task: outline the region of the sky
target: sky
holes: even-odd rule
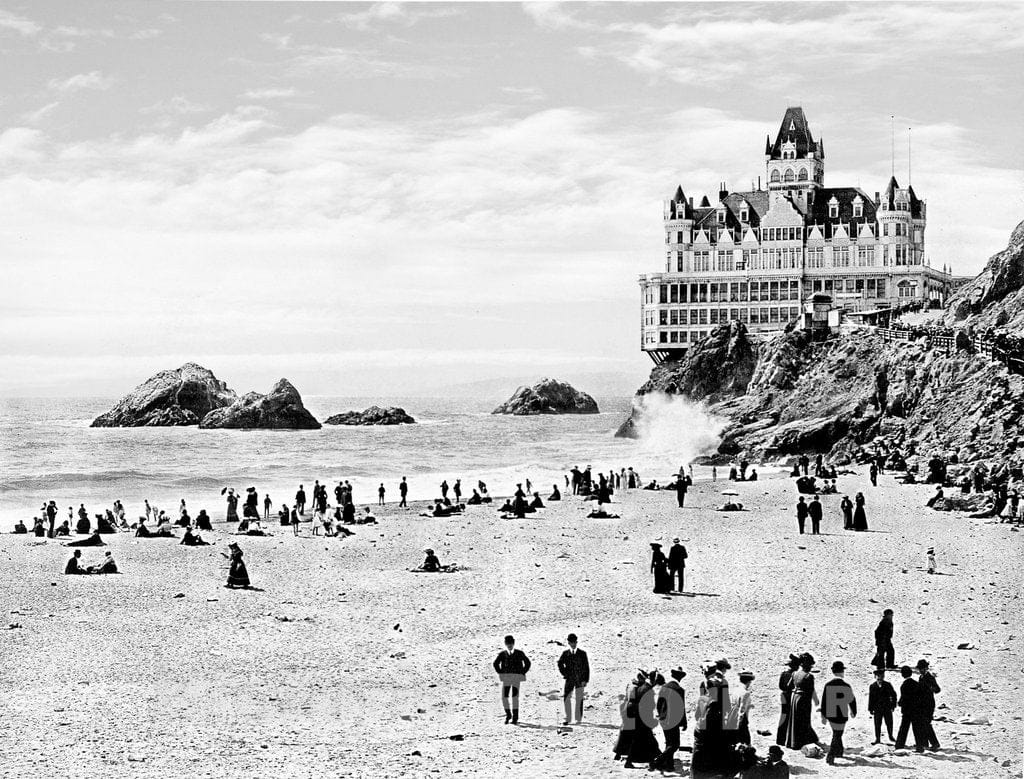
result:
[[[1016,3],[520,4],[0,2],[0,395],[120,395],[156,371],[192,360],[207,366],[237,391],[264,390],[285,375],[305,394],[394,396],[432,394],[456,383],[547,376],[626,388],[642,383],[651,364],[640,351],[638,276],[663,264],[662,201],[681,183],[689,196],[746,188],[764,173],[764,141],[789,105],[801,105],[826,149],[825,185],[883,190],[890,174],[891,115],[896,119],[896,178],[908,179],[907,128],[913,128],[913,187],[928,202],[927,257],[959,274],[976,274],[1024,215],[1024,5]]]

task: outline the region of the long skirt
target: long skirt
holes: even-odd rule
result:
[[[788,696],[783,696],[783,700],[781,704],[780,717],[777,733],[776,742],[779,746],[785,746],[787,742],[787,737],[790,720],[790,708]]]
[[[229,506],[227,511],[226,520],[228,522],[239,522],[239,517],[236,508]]]
[[[854,531],[868,531],[868,525],[865,511],[862,506],[858,506],[855,510],[854,514],[853,527]]]
[[[791,749],[798,750],[806,744],[818,743],[819,739],[811,725],[811,718],[813,705],[811,696],[800,692],[794,692],[792,698],[791,713],[786,746]]]
[[[626,760],[635,763],[648,763],[654,760],[661,752],[660,748],[651,728],[637,718],[630,748],[626,756]]]
[[[230,587],[246,587],[250,586],[250,581],[245,564],[241,559],[233,559],[230,566],[227,585]]]

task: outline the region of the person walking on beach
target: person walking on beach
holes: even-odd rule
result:
[[[378,490],[378,505],[381,506],[385,505],[385,498],[386,490],[384,484],[380,483]]]
[[[686,549],[681,543],[679,537],[675,537],[668,556],[669,584],[669,589],[679,592],[684,592],[684,587],[685,571],[687,555]],[[674,587],[678,576],[678,588]]]
[[[678,507],[682,508],[684,507],[686,495],[688,488],[687,478],[682,468],[681,468],[677,476],[675,485],[677,494],[677,501]]]
[[[250,582],[246,567],[242,559],[243,555],[242,551],[237,543],[230,543],[228,547],[230,551],[230,555],[224,555],[230,559],[230,565],[227,584],[224,586],[234,589],[241,588],[246,589],[250,589]]]
[[[816,494],[812,499],[808,507],[808,510],[812,525],[812,534],[816,535],[820,534],[820,524],[822,517],[823,510],[818,496]]]
[[[869,469],[869,475],[872,486],[877,487],[877,480],[879,471],[876,463],[872,462]]]
[[[881,619],[874,632],[874,636],[876,648],[876,653],[871,663],[878,668],[894,668],[895,652],[892,640],[894,632],[893,618],[894,614],[893,609],[885,609]]]
[[[853,530],[853,504],[847,495],[844,495],[840,505],[844,520],[844,530]]]
[[[881,726],[884,721],[889,740],[894,740],[893,733],[893,713],[897,704],[897,695],[891,684],[885,680],[885,670],[877,667],[874,673],[874,682],[869,686],[868,701],[868,712],[873,716],[875,740],[871,743],[876,746],[881,740]]]
[[[408,484],[405,476],[403,476],[399,486],[400,498],[399,508],[407,508],[407,502]]]
[[[832,663],[831,669],[834,677],[822,687],[821,714],[823,724],[827,722],[832,730],[832,737],[825,763],[833,765],[836,758],[844,755],[843,735],[848,719],[856,716],[857,708],[855,696],[852,687],[844,680],[845,664],[838,660]]]
[[[687,729],[685,693],[680,683],[687,673],[680,666],[670,670],[671,679],[661,686],[657,697],[656,712],[665,738],[665,748],[649,765],[650,770],[674,771],[674,756],[680,745],[680,732]]]
[[[792,678],[800,664],[800,658],[796,655],[790,654],[786,669],[781,672],[778,681],[778,687],[780,691],[780,716],[776,736],[776,744],[782,746],[786,745],[791,713],[791,700]]]
[[[578,494],[581,482],[582,473],[577,466],[573,466],[570,472],[571,476],[571,482],[572,494],[574,495]]]
[[[853,530],[858,531],[866,531],[869,529],[866,517],[865,506],[865,499],[862,493],[858,492],[855,498],[855,504],[853,524]]]
[[[920,712],[921,708],[919,684],[913,677],[913,669],[905,664],[900,670],[903,679],[898,702],[901,712],[901,719],[894,748],[898,750],[906,748],[906,742],[909,731],[913,730],[916,752],[924,752],[925,739],[922,733]]]
[[[805,525],[809,510],[803,496],[799,496],[796,508],[796,515],[800,534],[805,534]]]
[[[918,744],[925,747],[931,751],[939,750],[940,746],[932,724],[936,704],[935,697],[941,690],[926,660],[920,659],[915,667],[919,675],[918,683],[919,687],[919,701],[920,731],[925,744]]]
[[[585,689],[590,677],[590,670],[588,657],[585,651],[577,647],[578,639],[575,633],[570,633],[567,637],[568,648],[561,655],[557,663],[557,667],[564,680],[563,699],[565,717],[562,725],[568,725],[573,712],[571,699],[575,696],[575,724],[581,723],[583,718],[583,705]]]
[[[455,497],[455,502],[457,506],[461,501],[462,490],[461,489],[461,479],[456,479],[452,488],[453,493]]]
[[[264,520],[269,521],[272,505],[272,501],[271,496],[267,492],[264,499]]]
[[[531,662],[522,650],[515,648],[515,638],[511,635],[506,635],[504,639],[505,649],[497,655],[493,663],[493,667],[501,682],[501,698],[505,714],[505,724],[517,724],[519,719],[520,687],[531,667]]]
[[[443,480],[440,485],[440,489],[442,497],[442,499],[446,499],[449,491],[449,486],[446,480]]]
[[[306,494],[303,485],[300,485],[295,497],[296,507],[300,515],[304,515],[304,513],[306,502]]]
[[[815,678],[812,672],[815,660],[811,654],[805,652],[800,655],[799,669],[793,673],[791,681],[791,702],[789,726],[786,746],[797,751],[807,744],[819,743],[818,737],[811,725],[812,707],[820,702],[815,688]]]
[[[650,569],[654,578],[654,585],[653,592],[660,594],[668,594],[671,590],[671,580],[668,571],[668,562],[666,557],[662,550],[662,545],[656,541],[650,544],[652,551],[652,557]]]

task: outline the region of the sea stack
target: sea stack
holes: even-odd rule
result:
[[[416,420],[399,407],[381,407],[374,405],[363,411],[350,411],[333,415],[324,420],[324,424],[357,426],[414,424]]]
[[[161,371],[148,379],[118,401],[112,409],[96,418],[92,423],[91,427],[185,426],[198,424],[210,411],[230,405],[237,399],[236,393],[230,389],[207,368],[190,362],[176,369]]]
[[[496,408],[491,414],[516,415],[581,414],[599,414],[598,405],[590,395],[577,390],[567,383],[548,378],[544,378],[531,387],[520,386],[510,399]]]
[[[281,378],[267,395],[252,392],[248,393],[226,407],[215,409],[205,416],[200,423],[200,428],[261,429],[296,429],[309,430],[320,429],[321,425],[304,406],[299,392],[287,379]]]

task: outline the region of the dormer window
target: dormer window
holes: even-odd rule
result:
[[[839,212],[839,205],[837,200],[833,197],[829,202],[829,218],[834,219],[838,218]]]
[[[854,218],[858,218],[863,216],[863,202],[859,196],[853,201],[853,214]]]
[[[746,224],[749,220],[749,209],[744,205],[741,209],[740,213],[741,221]]]
[[[725,224],[725,211],[721,208],[717,213],[718,223],[721,224]]]

